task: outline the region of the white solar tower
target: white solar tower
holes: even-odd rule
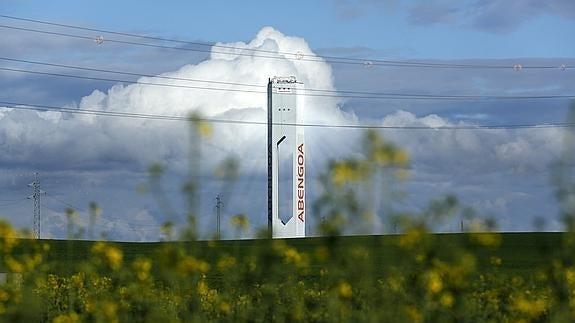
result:
[[[305,179],[305,164],[304,131],[302,126],[295,126],[301,124],[303,119],[303,102],[301,94],[303,87],[303,83],[298,83],[295,77],[273,77],[268,84],[268,218],[268,228],[272,238],[286,238],[305,237],[306,206],[305,195],[306,184]]]

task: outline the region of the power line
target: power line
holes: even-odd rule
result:
[[[24,201],[27,201],[27,199],[20,199],[18,200],[14,200],[7,202],[9,201],[0,201],[0,207],[5,207],[18,204]]]
[[[47,25],[68,28],[87,31],[124,36],[150,40],[175,43],[186,45],[190,45],[203,46],[213,48],[213,47],[226,49],[239,50],[259,53],[278,54],[292,56],[296,58],[309,57],[317,57],[319,56],[300,53],[284,52],[256,49],[241,48],[236,46],[220,45],[213,42],[186,41],[166,38],[122,32],[78,26],[74,25],[50,22],[40,20],[3,15],[0,15],[0,17],[15,20],[24,21]],[[366,59],[329,56],[321,56],[321,58],[328,58],[346,61],[359,61],[363,65]],[[36,30],[28,30],[31,31],[38,31]],[[6,26],[4,27],[8,28],[10,27]]]
[[[96,32],[119,35],[159,41],[165,41],[186,44],[191,44],[205,46],[211,46],[215,44],[206,42],[194,42],[163,38],[151,36],[134,34],[130,33],[98,29],[85,27],[66,24],[50,22],[40,20],[25,18],[4,15],[0,15],[0,17],[15,20],[25,21],[54,26],[69,28],[82,30]]]
[[[154,44],[129,41],[114,39],[107,39],[104,41],[108,42],[128,45],[132,45],[156,48],[164,49],[168,49],[207,53],[212,53],[228,55],[233,53],[217,51],[207,49],[203,49],[183,47],[178,47]],[[29,28],[25,28],[5,25],[0,25],[1,28],[11,29],[36,33],[80,39],[99,42],[97,38],[60,32],[47,31]],[[233,55],[252,57],[271,59],[291,59],[277,54],[275,56],[263,55],[254,55],[250,53],[238,52],[234,52]],[[305,58],[297,59],[301,61],[320,62],[327,62],[321,58]],[[343,61],[326,61],[331,63],[350,64],[360,65],[354,62],[347,63]],[[242,49],[248,51],[250,49]]]
[[[330,93],[305,93],[305,88],[303,93],[292,94],[314,97],[329,97],[342,98],[365,99],[400,100],[441,100],[445,101],[454,100],[458,101],[475,100],[525,100],[548,99],[570,99],[575,98],[575,95],[542,95],[520,96],[500,96],[478,95],[442,95],[426,94],[404,93],[378,92],[365,92],[345,91]],[[202,86],[171,84],[110,78],[85,76],[68,74],[47,72],[35,71],[23,69],[0,67],[3,71],[61,77],[97,81],[114,82],[145,85],[152,86],[215,91],[234,92],[264,94],[268,92],[262,91],[246,89],[210,87]],[[330,90],[317,90],[311,89],[311,91],[332,91]]]
[[[527,96],[503,96],[469,95],[440,95],[424,94],[404,93],[359,91],[349,90],[336,90],[322,89],[304,88],[304,92],[313,92],[311,93],[304,93],[301,95],[316,96],[328,96],[314,93],[333,93],[335,97],[368,98],[382,97],[413,98],[420,97],[426,99],[430,98],[451,99],[538,99],[565,98],[570,98],[575,97],[575,95]],[[5,57],[0,57],[0,60],[37,65],[63,68],[86,71],[134,76],[171,80],[236,86],[260,88],[265,88],[268,86],[259,84],[197,79],[146,74],[88,67],[77,66],[45,62],[27,60]],[[5,70],[16,72],[42,74],[54,76],[69,77],[87,79],[94,79],[90,77],[55,73],[40,72],[25,70],[5,68]],[[97,80],[116,82],[147,84],[141,82],[103,78],[95,78]],[[196,89],[227,90],[229,89],[220,89],[200,87],[192,87]],[[159,86],[174,86],[173,83]],[[257,91],[256,93],[267,93],[264,91]],[[150,85],[157,84],[152,82]],[[233,89],[235,91],[240,89]]]
[[[203,90],[226,91],[233,92],[256,93],[267,93],[264,91],[247,90],[228,88],[218,88],[199,86],[156,83],[140,81],[136,81],[120,79],[97,77],[92,77],[59,73],[44,72],[38,71],[0,67],[0,70],[23,73],[51,76],[71,78],[89,80],[111,82],[117,82],[133,84],[137,84],[155,86],[175,88],[196,89]]]
[[[56,67],[79,70],[97,72],[143,77],[171,80],[193,82],[218,84],[251,87],[266,88],[266,85],[231,82],[197,79],[176,77],[172,77],[160,75],[147,74],[123,71],[104,69],[95,68],[91,67],[85,67],[61,64],[35,61],[18,59],[6,57],[0,57],[0,60],[22,63],[38,65],[45,66]]]
[[[21,198],[19,199],[14,199],[0,200],[0,203],[5,202],[17,202],[25,200]]]
[[[213,49],[228,49],[241,52],[236,52],[232,54],[243,56],[250,56],[277,59],[286,59],[304,61],[324,62],[339,64],[347,64],[371,66],[382,66],[428,68],[485,69],[560,69],[564,70],[573,68],[573,66],[563,64],[558,66],[548,65],[533,66],[517,64],[511,65],[460,64],[414,61],[407,61],[344,57],[334,56],[306,54],[299,52],[286,52],[244,48],[236,46],[220,45],[210,42],[187,41],[158,37],[101,29],[91,28],[80,26],[45,21],[4,15],[0,15],[1,18],[28,22],[72,29],[108,34],[163,42],[176,43],[182,45],[190,45],[208,47],[208,49],[189,48],[168,46],[119,40],[115,39],[101,39],[101,41],[143,46],[211,53],[229,54],[231,53],[214,51]],[[4,25],[0,25],[0,27],[24,31],[91,40],[92,41],[97,40],[94,38],[77,35],[26,28]],[[253,53],[272,54],[276,56],[258,56],[252,55]],[[251,54],[246,54],[242,52],[250,52]]]
[[[423,126],[403,126],[381,125],[339,124],[284,123],[283,126],[294,126],[314,128],[336,128],[359,129],[383,129],[406,130],[487,130],[510,129],[534,129],[563,128],[574,127],[575,123],[553,123],[531,124],[482,125],[468,125],[446,126],[435,127]],[[189,121],[189,118],[181,116],[174,116],[154,114],[146,114],[108,111],[85,109],[78,109],[58,107],[53,106],[10,102],[0,101],[1,104],[8,108],[19,110],[44,111],[50,111],[77,114],[142,119],[146,119],[176,121]],[[200,118],[199,121],[221,124],[252,125],[267,125],[267,122],[206,118]]]
[[[181,116],[154,115],[150,114],[133,113],[125,112],[109,111],[86,109],[79,109],[60,107],[44,105],[8,102],[0,101],[0,104],[3,104],[7,108],[19,110],[44,111],[50,111],[86,115],[120,117],[128,118],[161,120],[182,121],[188,121],[189,118]]]
[[[50,194],[47,194],[46,196],[55,201],[60,203],[61,204],[73,209],[77,211],[83,211],[82,209],[75,206],[66,202],[55,197]]]

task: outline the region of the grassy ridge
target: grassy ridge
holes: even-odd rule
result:
[[[526,274],[550,261],[560,249],[563,233],[501,233],[501,244],[496,248],[475,247],[469,243],[472,234],[462,233],[433,235],[437,248],[437,253],[441,256],[442,247],[451,248],[455,246],[469,248],[477,258],[479,269],[484,270],[492,269],[491,263],[494,257],[502,260],[497,270],[503,273],[516,274]],[[312,253],[321,246],[336,244],[335,248],[345,255],[358,246],[368,248],[373,266],[382,270],[388,266],[398,265],[406,256],[397,246],[400,235],[387,235],[375,236],[316,237],[293,239],[286,239],[285,243],[301,252]],[[267,240],[225,240],[219,241],[172,242],[117,242],[113,244],[123,251],[125,261],[132,261],[138,257],[149,257],[153,259],[161,247],[167,244],[181,244],[187,249],[195,249],[194,253],[210,262],[214,261],[223,254],[228,254],[240,259],[248,255],[256,253],[271,243]],[[90,250],[94,242],[79,240],[44,240],[51,246],[46,256],[49,263],[57,264],[56,268],[65,272],[77,270],[75,265],[90,258]],[[0,268],[2,272],[6,268]]]

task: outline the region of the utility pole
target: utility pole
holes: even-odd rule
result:
[[[32,188],[32,195],[28,196],[28,199],[33,199],[34,206],[33,231],[34,236],[39,240],[41,236],[41,210],[40,199],[41,195],[46,194],[46,192],[42,191],[40,184],[39,174],[36,171],[34,181],[27,185]]]
[[[223,203],[221,199],[221,194],[218,194],[216,198],[216,205],[217,225],[217,237],[216,235],[217,240],[220,240],[221,238],[221,208],[223,205]]]

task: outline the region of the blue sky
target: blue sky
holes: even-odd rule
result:
[[[58,0],[49,2],[3,0],[3,10],[5,14],[72,23],[125,31],[149,33],[162,36],[196,40],[229,42],[250,39],[263,26],[272,26],[287,34],[305,38],[315,48],[348,47],[367,47],[381,54],[409,58],[457,59],[470,58],[565,57],[572,57],[575,51],[574,36],[575,31],[574,6],[571,1],[387,1],[352,0],[292,1],[287,4],[281,4],[271,1],[210,1],[199,4],[189,1],[171,1],[163,6],[155,2],[131,1],[90,1],[79,2]]]
[[[344,90],[453,95],[575,95],[575,69],[560,70],[559,65],[575,66],[575,3],[571,1],[409,1],[339,0],[274,2],[270,1],[168,1],[23,1],[0,0],[0,14],[72,25],[182,40],[224,44],[260,49],[300,50],[321,55],[373,59],[414,60],[434,63],[500,65],[509,69],[437,69],[294,63],[286,59],[275,63],[254,57],[239,57],[229,60],[208,53],[119,45],[105,39],[127,39],[106,34],[102,43],[0,28],[0,57],[155,75],[165,73],[182,77],[264,84],[271,73],[295,73],[312,87]],[[65,238],[64,207],[72,205],[83,211],[91,200],[101,204],[105,212],[98,229],[119,240],[155,240],[165,215],[152,196],[137,193],[147,179],[147,166],[156,161],[169,167],[165,187],[175,208],[183,207],[180,186],[186,163],[186,125],[99,118],[84,118],[67,114],[9,110],[0,105],[0,214],[20,227],[31,227],[31,202],[20,198],[28,193],[26,186],[35,171],[41,172],[45,189],[53,194],[45,199],[46,237]],[[412,157],[410,180],[400,186],[407,198],[396,206],[417,213],[432,199],[453,193],[483,216],[498,217],[502,231],[533,230],[533,218],[545,217],[550,230],[560,229],[549,166],[562,155],[564,132],[554,128],[545,130],[449,131],[382,131],[383,135],[406,149]],[[143,113],[184,115],[195,110],[216,117],[258,121],[265,108],[260,97],[204,92],[182,93],[137,85],[0,71],[0,101]],[[570,100],[487,100],[471,101],[328,99],[310,102],[312,120],[326,123],[366,123],[398,126],[542,124],[564,122]],[[241,177],[233,188],[244,195],[225,191],[226,184],[213,177],[205,166],[201,226],[206,238],[213,229],[213,198],[223,191],[229,194],[225,216],[244,211],[256,227],[265,225],[265,155],[244,159]],[[327,160],[358,152],[359,131],[311,129],[307,134],[311,151],[311,188],[310,199],[318,195],[317,178]],[[266,138],[256,129],[216,127],[217,137],[206,143],[206,165],[216,165],[224,155],[246,156]],[[23,69],[80,76],[111,77],[96,73],[0,60],[0,68]],[[94,38],[100,34],[1,18],[0,25],[73,33]],[[513,71],[513,65],[558,67],[550,69]],[[440,226],[436,230],[453,231],[459,228],[457,221]],[[125,81],[137,81],[138,77],[113,75]],[[227,145],[237,140],[237,148]]]

